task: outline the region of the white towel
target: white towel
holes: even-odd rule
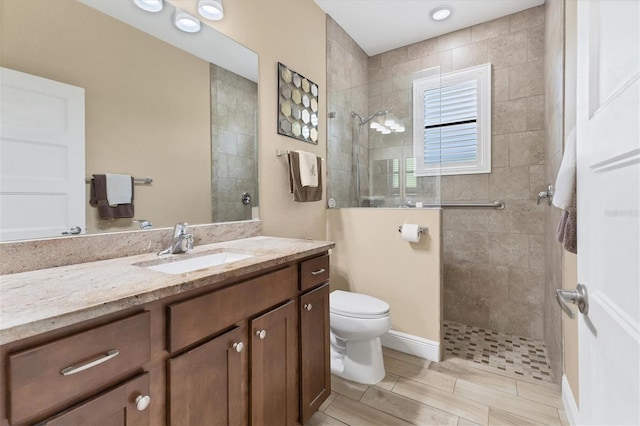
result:
[[[107,198],[109,206],[114,207],[120,204],[130,204],[132,201],[132,179],[130,175],[118,174],[112,174],[106,173],[106,188]]]
[[[317,158],[315,154],[304,151],[298,150],[299,159],[300,183],[303,187],[318,187],[318,179]]]
[[[575,195],[576,186],[576,132],[574,126],[569,133],[566,142],[563,156],[555,185],[555,190],[552,202],[554,206],[565,210],[569,210],[573,203],[573,199]]]

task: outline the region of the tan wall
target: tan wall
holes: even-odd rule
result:
[[[287,168],[286,157],[275,157],[276,149],[286,150],[303,149],[326,158],[326,20],[324,12],[311,0],[272,0],[266,1],[244,0],[224,1],[225,18],[221,21],[207,23],[259,54],[259,159],[260,211],[264,235],[321,239],[325,239],[325,202],[295,203],[288,191]],[[277,64],[278,60],[319,85],[319,142],[316,146],[277,134]],[[170,0],[175,4],[195,15],[196,2],[192,0]],[[323,174],[326,178],[326,162],[323,166]]]
[[[169,226],[180,220],[196,223],[211,223],[211,189],[209,95],[209,68],[207,63],[168,45],[75,1],[56,1],[53,7],[41,7],[43,2],[15,0],[2,1],[2,66],[84,88],[86,112],[86,174],[110,172],[154,178],[153,186],[135,185],[136,217],[152,220],[156,226]],[[90,233],[99,229],[96,210],[87,205],[87,226]],[[124,229],[132,223],[128,220],[123,220],[102,228],[110,230]]]
[[[565,138],[576,123],[576,108],[577,48],[576,44],[577,34],[577,0],[565,0]],[[578,319],[571,319],[565,316],[563,321],[564,353],[564,372],[576,403],[579,407],[579,361],[578,338]],[[577,285],[577,256],[564,250],[563,288],[573,290]]]
[[[332,289],[340,289],[368,294],[386,301],[390,306],[393,330],[439,342],[441,337],[440,329],[441,319],[441,238],[440,233],[441,225],[440,210],[378,209],[330,209],[327,213],[327,236],[337,244],[332,254],[331,282]],[[406,223],[415,223],[429,228],[429,235],[414,244],[401,239],[398,226]]]

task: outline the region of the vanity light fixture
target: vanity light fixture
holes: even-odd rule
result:
[[[205,18],[216,21],[220,20],[224,17],[224,13],[222,4],[222,0],[198,0],[198,13]]]
[[[177,28],[185,32],[192,33],[198,32],[201,28],[201,24],[199,20],[193,16],[177,8],[176,7],[174,18],[174,23]]]
[[[134,4],[139,7],[139,8],[148,12],[160,12],[163,8],[163,0],[133,0]]]
[[[452,12],[450,8],[446,7],[438,7],[431,12],[431,17],[436,21],[441,21],[446,19],[450,16]]]

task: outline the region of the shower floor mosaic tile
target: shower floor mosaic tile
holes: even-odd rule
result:
[[[444,321],[444,351],[445,359],[454,357],[464,359],[496,368],[513,374],[536,379],[543,381],[552,382],[552,371],[546,355],[544,343],[528,338],[511,335],[477,327],[465,325],[450,321]]]

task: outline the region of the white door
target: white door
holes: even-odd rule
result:
[[[578,281],[587,287],[589,302],[588,314],[579,316],[579,423],[605,425],[640,424],[640,272],[640,228],[639,224],[640,158],[640,2],[636,0],[578,1],[577,56],[578,79],[577,84],[578,238]]]
[[[85,168],[84,89],[0,67],[0,241],[58,236],[75,226],[85,231]]]

